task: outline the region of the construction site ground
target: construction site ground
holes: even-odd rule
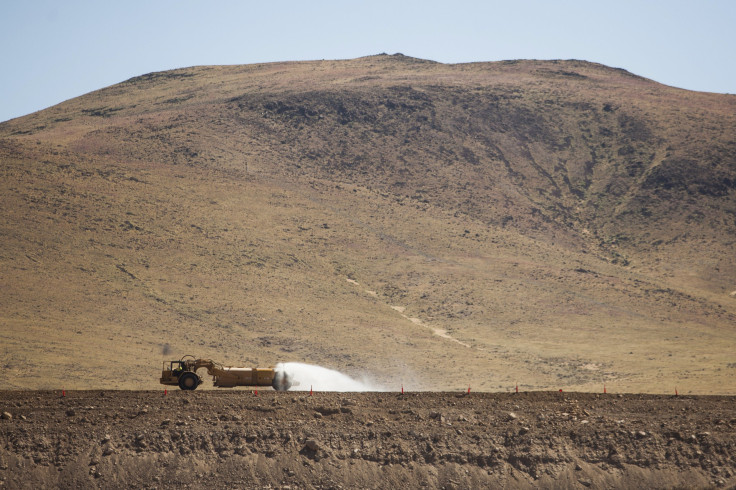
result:
[[[0,391],[0,487],[11,488],[427,488],[719,488],[736,487],[736,397],[568,393],[550,392],[514,393],[324,393],[235,390],[160,391]]]

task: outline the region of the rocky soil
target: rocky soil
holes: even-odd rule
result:
[[[736,397],[709,397],[541,392],[512,394],[474,393],[320,393],[258,391],[158,391],[119,391],[55,391],[0,391],[0,486],[8,488],[204,488],[387,488],[410,487],[449,488],[606,488],[736,487]]]

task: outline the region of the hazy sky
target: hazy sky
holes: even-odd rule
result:
[[[665,84],[693,90],[736,94],[736,0],[636,0],[597,0],[411,1],[319,1],[149,0],[145,1],[3,0],[0,6],[0,121],[24,115],[143,73],[204,64],[244,64],[273,61],[352,58],[381,53],[397,53],[448,63],[513,59],[582,59],[622,68]]]

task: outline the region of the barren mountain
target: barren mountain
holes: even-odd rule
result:
[[[0,353],[4,359],[0,379],[4,388],[156,388],[161,360],[191,354],[237,365],[271,365],[281,361],[311,362],[369,378],[387,388],[505,390],[559,389],[647,392],[736,393],[736,253],[736,97],[674,89],[621,70],[582,61],[519,61],[446,65],[394,54],[347,60],[198,67],[144,75],[0,125],[1,208],[0,221]]]

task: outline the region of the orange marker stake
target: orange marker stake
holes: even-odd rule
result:
[[[167,389],[165,389],[164,394],[165,397],[167,394]]]
[[[310,384],[310,396],[314,395],[313,394],[312,384],[311,386]]]
[[[607,392],[605,383],[604,386],[603,393],[606,394]]]
[[[62,388],[62,397],[65,397],[66,395],[64,388],[63,390]]]
[[[469,385],[467,392],[467,394],[470,394],[471,388]]]
[[[404,392],[404,388],[402,383],[401,388],[401,393],[403,396]]]
[[[518,385],[517,383],[515,390],[516,394],[517,393],[519,392]]]
[[[255,390],[254,393],[255,396],[258,396],[258,390]]]
[[[676,387],[675,388],[675,395],[678,396],[678,391]]]

